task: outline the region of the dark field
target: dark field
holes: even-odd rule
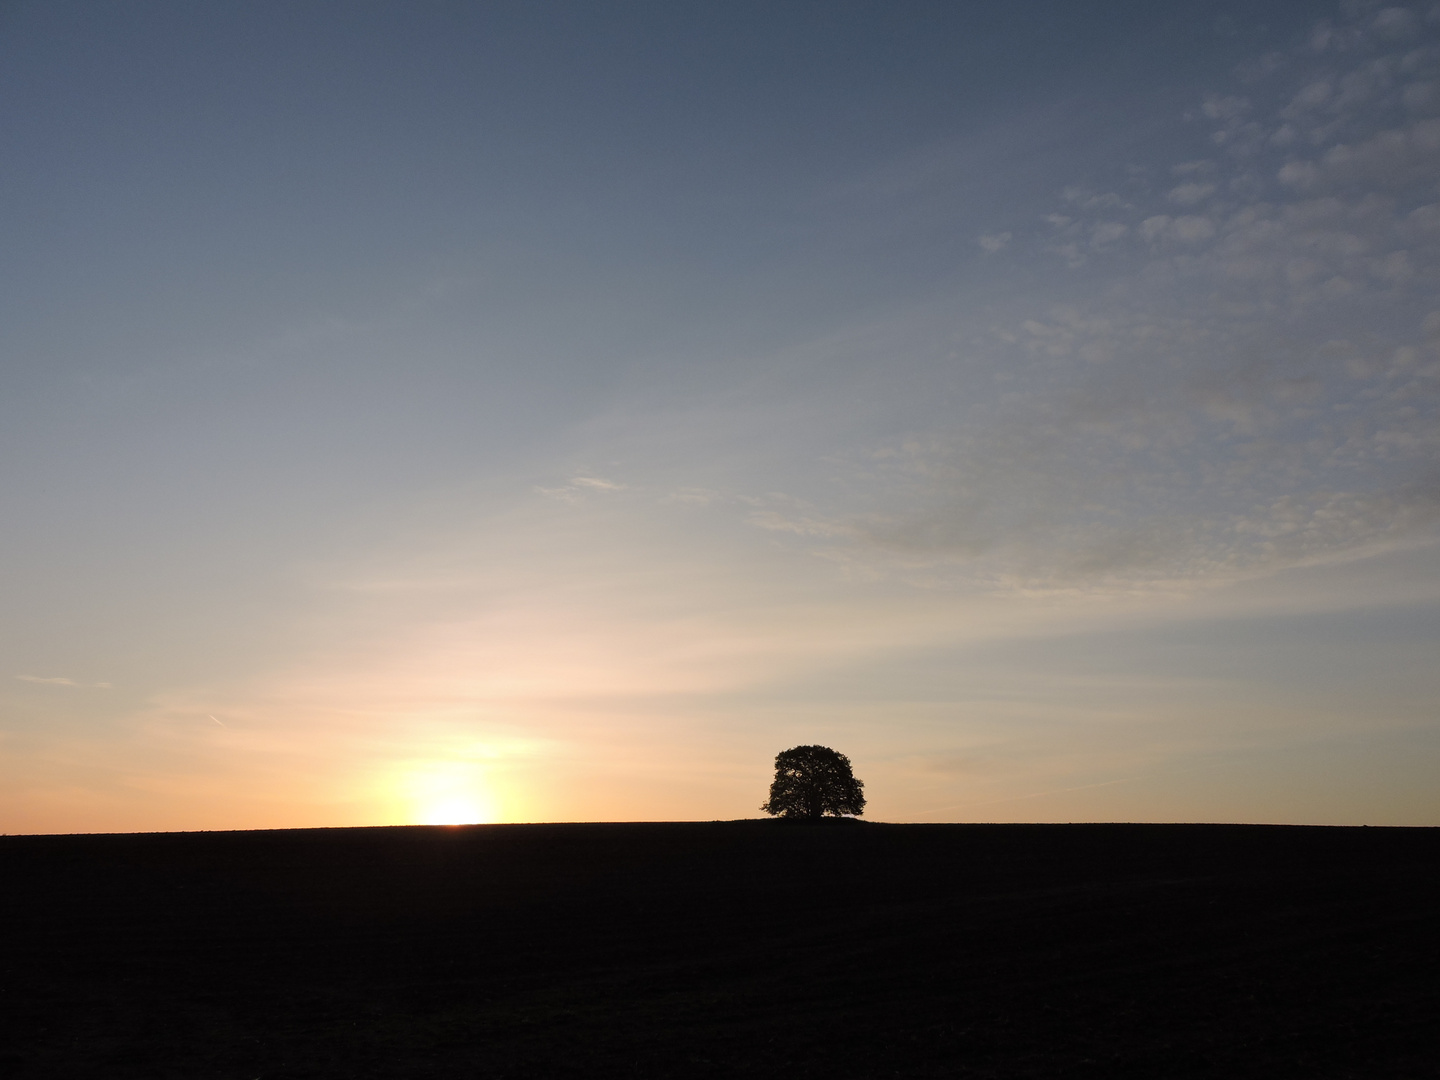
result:
[[[701,824],[560,825],[0,838],[0,1077],[196,1078],[369,1077],[1420,1077],[1440,1074],[1440,830],[1201,826],[899,826],[840,822],[818,826],[767,821]]]

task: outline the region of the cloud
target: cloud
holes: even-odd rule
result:
[[[1009,231],[992,235],[983,235],[978,238],[977,243],[988,254],[994,254],[1006,246],[1012,240],[1012,235]]]
[[[1374,31],[1383,37],[1395,39],[1405,39],[1416,33],[1419,28],[1419,20],[1412,10],[1401,7],[1390,7],[1378,12],[1372,24]]]
[[[719,492],[712,489],[695,487],[682,487],[670,493],[667,497],[667,501],[702,506],[707,506],[721,500],[725,497]]]
[[[1179,185],[1171,190],[1167,196],[1169,200],[1183,206],[1190,206],[1205,200],[1216,191],[1215,184],[1192,182]]]
[[[1210,218],[1200,215],[1183,215],[1173,218],[1168,215],[1154,215],[1144,219],[1139,226],[1140,235],[1149,242],[1170,241],[1193,243],[1209,239],[1216,234],[1216,225]]]
[[[1094,291],[1082,299],[1036,306],[965,340],[965,362],[1006,390],[950,424],[934,424],[855,450],[847,462],[844,497],[754,511],[751,523],[845,565],[931,587],[1033,590],[1191,588],[1436,541],[1440,512],[1440,318],[1431,318],[1440,281],[1440,121],[1405,112],[1440,75],[1440,48],[1427,52],[1397,34],[1423,31],[1395,8],[1383,21],[1361,13],[1316,33],[1310,44],[1248,71],[1246,93],[1213,93],[1200,104],[1195,144],[1178,162],[1143,162],[1110,192],[1067,186],[1034,238],[1011,237],[1012,248],[1051,251],[1071,267],[1095,266]],[[1182,182],[1151,191],[1143,178],[1169,174]]]
[[[627,485],[599,477],[578,476],[571,478],[567,484],[555,487],[535,486],[534,491],[547,497],[567,502],[577,502],[588,493],[608,493],[626,490]]]
[[[77,686],[82,685],[75,681],[66,677],[44,677],[29,675],[16,675],[15,678],[19,680],[33,683],[42,684],[64,686]]]
[[[1241,117],[1250,111],[1251,107],[1250,102],[1243,97],[1233,96],[1209,95],[1202,104],[1201,110],[1204,116],[1213,120],[1231,120]]]
[[[821,517],[809,516],[798,517],[786,515],[778,510],[756,511],[749,515],[750,522],[758,527],[766,530],[791,533],[799,536],[828,538],[853,536],[857,530],[852,526]]]
[[[1100,222],[1093,226],[1091,237],[1092,246],[1099,247],[1112,244],[1126,236],[1130,231],[1129,225],[1117,222]]]

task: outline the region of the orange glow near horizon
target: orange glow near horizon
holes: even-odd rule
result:
[[[485,824],[501,820],[496,800],[479,767],[468,761],[431,762],[404,772],[397,786],[399,816],[408,823],[432,825]]]

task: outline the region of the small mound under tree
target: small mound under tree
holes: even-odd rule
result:
[[[849,757],[828,747],[816,745],[802,745],[780,752],[775,759],[775,775],[767,802],[760,808],[768,814],[785,817],[860,816],[863,812],[866,800],[863,791],[863,782],[854,777]]]

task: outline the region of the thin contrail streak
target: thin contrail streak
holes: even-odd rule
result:
[[[218,725],[224,727],[229,727],[220,721],[214,716],[210,714],[206,714]]]

